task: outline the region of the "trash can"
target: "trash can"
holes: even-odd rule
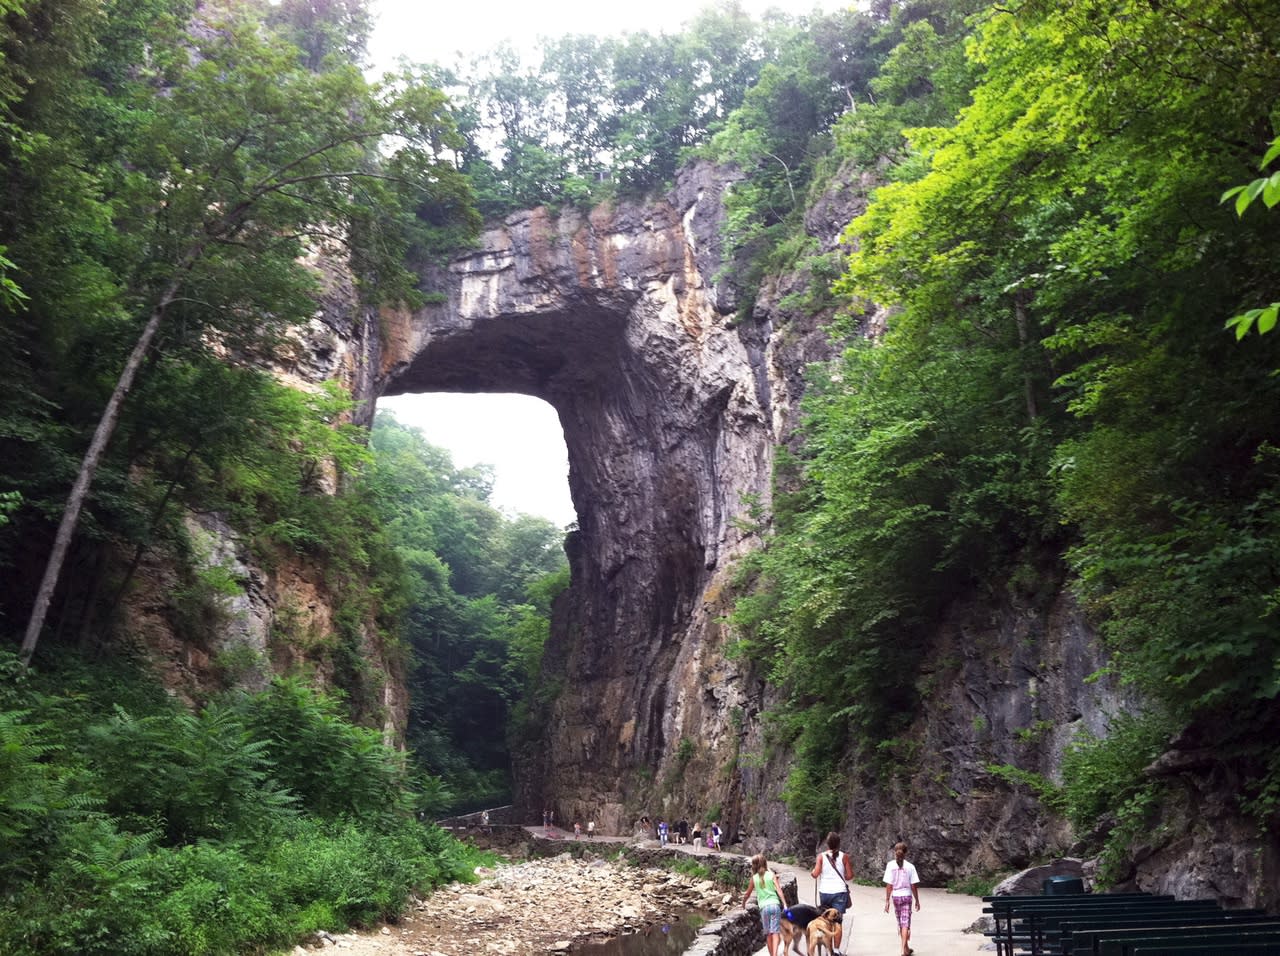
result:
[[[1054,896],[1084,893],[1084,886],[1082,878],[1067,876],[1054,876],[1043,880],[1043,896]]]

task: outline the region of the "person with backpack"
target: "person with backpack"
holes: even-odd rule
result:
[[[854,877],[851,863],[847,854],[840,851],[841,839],[838,833],[831,831],[827,837],[827,852],[818,855],[811,874],[817,882],[820,909],[832,908],[839,912],[841,919],[835,935],[833,956],[842,956],[841,947],[844,917],[851,901],[848,884]]]

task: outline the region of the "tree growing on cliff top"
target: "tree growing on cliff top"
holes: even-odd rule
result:
[[[411,297],[413,285],[403,263],[412,243],[421,249],[431,244],[414,222],[417,211],[426,206],[451,239],[478,227],[468,188],[446,156],[459,146],[443,94],[405,79],[371,87],[353,65],[331,65],[320,74],[301,66],[297,48],[265,31],[251,11],[238,10],[231,18],[156,37],[146,63],[114,92],[115,111],[83,118],[103,125],[97,132],[119,148],[106,159],[112,191],[91,197],[99,222],[129,234],[127,274],[119,275],[108,301],[122,329],[137,321],[141,326],[100,419],[71,490],[24,636],[21,654],[25,663],[33,654],[83,505],[128,393],[163,327],[173,344],[234,350],[269,342],[270,332],[313,312],[315,283],[302,258],[318,250],[348,252],[368,297]]]

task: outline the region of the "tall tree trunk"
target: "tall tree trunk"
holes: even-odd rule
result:
[[[1026,409],[1030,422],[1035,422],[1038,417],[1038,405],[1036,399],[1033,377],[1030,370],[1029,353],[1030,339],[1026,304],[1029,297],[1025,290],[1019,289],[1014,295],[1015,318],[1020,348],[1019,360],[1022,367]]]
[[[187,272],[203,250],[202,243],[189,252],[159,299],[129,357],[99,422],[68,499],[29,619],[20,652],[22,665],[28,665],[41,635],[50,604],[85,500],[103,454],[118,422],[123,403],[132,386],[148,350]]]

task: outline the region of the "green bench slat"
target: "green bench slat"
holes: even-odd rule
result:
[[[1107,930],[1088,934],[1093,937],[1089,950],[1080,949],[1076,952],[1091,952],[1099,956],[1127,956],[1134,945],[1164,945],[1239,942],[1274,942],[1280,946],[1280,921],[1271,923],[1252,924],[1248,927],[1226,925],[1212,926],[1184,926],[1176,932],[1167,927],[1154,927],[1145,929]]]
[[[1065,907],[1059,904],[1046,906],[1042,901],[1029,902],[997,914],[995,931],[985,934],[994,941],[999,956],[1015,956],[1015,951],[1041,956],[1045,954],[1081,954],[1093,951],[1092,942],[1104,928],[1126,923],[1129,928],[1149,931],[1164,927],[1225,924],[1242,928],[1241,920],[1251,916],[1267,917],[1257,911],[1226,911],[1214,900],[1177,901],[1170,898],[1130,898],[1124,905],[1085,906]]]
[[[1258,954],[1275,954],[1280,951],[1272,941],[1261,943],[1244,943],[1203,945],[1197,944],[1175,945],[1157,945],[1150,947],[1137,945],[1130,952],[1132,956],[1162,956],[1167,953],[1173,956],[1245,956],[1258,956]]]
[[[1095,933],[1108,930],[1147,929],[1154,930],[1192,925],[1201,926],[1226,926],[1243,928],[1256,924],[1275,923],[1276,919],[1260,910],[1219,911],[1163,916],[1158,915],[1138,917],[1100,917],[1094,920],[1069,921],[1061,925],[1058,945],[1054,948],[1064,956],[1072,956],[1079,951],[1077,946],[1081,933]],[[1051,934],[1046,933],[1046,940],[1052,939]]]

